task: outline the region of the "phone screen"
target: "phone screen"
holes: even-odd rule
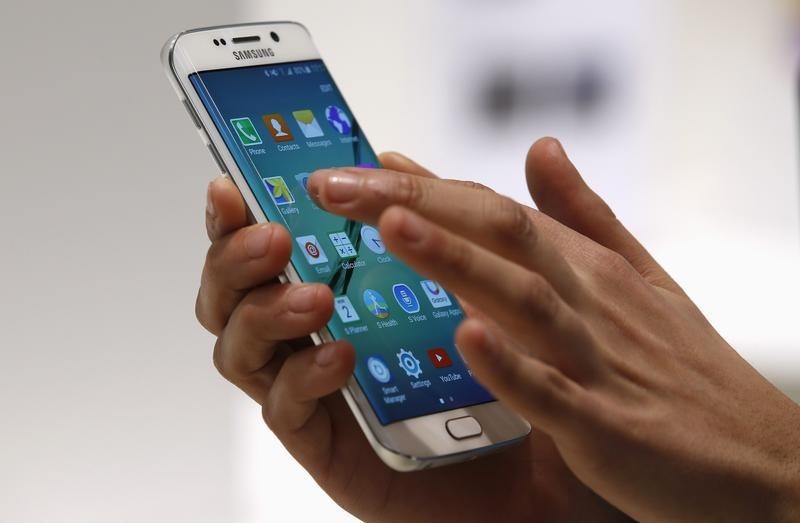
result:
[[[304,281],[326,283],[335,293],[335,311],[327,327],[336,339],[348,339],[357,350],[355,376],[382,424],[495,400],[473,377],[454,347],[454,332],[464,315],[455,298],[435,282],[417,274],[387,251],[376,228],[325,212],[315,205],[307,191],[307,178],[315,169],[346,166],[378,167],[378,159],[321,60],[195,72],[189,78],[269,221],[285,224],[294,241],[291,263]]]

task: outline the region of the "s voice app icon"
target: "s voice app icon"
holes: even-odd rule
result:
[[[448,367],[452,365],[452,361],[449,355],[444,348],[432,348],[427,351],[427,355],[435,368],[443,368]]]

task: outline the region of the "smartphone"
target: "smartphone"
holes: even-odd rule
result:
[[[378,167],[380,163],[304,27],[292,21],[211,27],[183,32],[172,37],[163,48],[162,59],[172,85],[221,171],[232,178],[245,200],[254,222],[276,222],[285,226],[294,240],[291,261],[280,280],[284,282],[320,282],[329,285],[335,296],[333,316],[324,330],[311,336],[316,345],[345,338],[355,346],[357,359],[354,373],[342,393],[375,452],[392,469],[408,471],[471,459],[523,440],[531,429],[527,422],[491,396],[474,378],[454,345],[454,331],[465,315],[454,296],[438,284],[414,272],[386,250],[377,228],[330,214],[318,208],[307,193],[307,179],[315,169],[343,166]]]

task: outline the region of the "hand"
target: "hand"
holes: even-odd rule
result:
[[[497,454],[467,463],[413,473],[398,473],[385,466],[373,452],[338,390],[344,386],[354,367],[353,349],[346,341],[314,348],[307,335],[322,328],[332,315],[332,294],[326,286],[278,284],[275,279],[288,262],[293,242],[285,229],[277,225],[247,225],[245,206],[234,185],[228,179],[218,179],[210,185],[206,224],[211,241],[196,305],[198,320],[218,338],[214,350],[214,361],[221,374],[261,404],[265,421],[289,451],[335,501],[363,521],[485,521],[491,519],[506,521],[618,521],[622,516],[576,480],[563,463],[550,438],[538,432],[524,443]],[[381,163],[388,168],[409,173],[420,180],[433,178],[430,173],[397,154],[382,155]]]
[[[361,221],[377,223],[387,248],[418,271],[440,282],[468,304],[473,316],[461,324],[455,339],[477,378],[502,400],[526,416],[533,425],[551,437],[572,472],[589,487],[633,518],[649,521],[736,520],[786,520],[800,518],[800,409],[749,366],[715,331],[683,291],[624,228],[604,202],[588,188],[555,140],[543,140],[532,146],[527,165],[528,185],[541,213],[478,186],[379,170],[342,169],[317,172],[309,179],[309,190],[324,209]],[[536,488],[526,488],[521,495],[536,495]]]

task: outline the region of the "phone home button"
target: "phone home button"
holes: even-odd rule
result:
[[[449,420],[445,424],[447,432],[456,440],[460,440],[478,436],[482,433],[482,428],[479,422],[472,416],[466,416]]]

